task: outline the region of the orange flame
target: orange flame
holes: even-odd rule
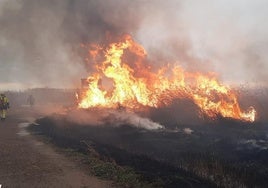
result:
[[[200,108],[203,113],[212,118],[219,114],[225,117],[233,118],[251,122],[255,121],[256,111],[252,106],[247,112],[243,112],[240,108],[236,94],[229,87],[219,83],[215,77],[210,75],[204,75],[200,73],[193,73],[185,72],[180,66],[169,66],[163,67],[155,71],[149,66],[144,63],[146,57],[146,53],[145,49],[134,41],[129,35],[124,35],[120,42],[110,44],[106,49],[96,45],[92,46],[94,50],[89,50],[89,53],[95,61],[97,56],[103,56],[101,62],[95,62],[96,73],[92,74],[88,79],[89,84],[88,89],[83,96],[79,104],[79,108],[87,108],[99,106],[104,107],[115,108],[119,104],[131,108],[140,108],[141,106],[158,107],[169,104],[176,98],[190,98]],[[113,86],[112,90],[106,90],[98,85],[102,78],[107,78],[112,80]],[[129,63],[127,55],[131,56],[133,63]]]

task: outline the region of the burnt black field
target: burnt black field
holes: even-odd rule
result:
[[[68,118],[73,111],[63,115],[56,114],[36,120],[38,125],[34,125],[30,128],[35,134],[44,135],[54,144],[63,148],[71,148],[78,152],[89,154],[88,145],[91,145],[98,154],[104,159],[108,159],[120,166],[133,168],[136,172],[142,176],[142,181],[150,182],[155,187],[267,187],[268,183],[268,134],[267,107],[268,103],[267,94],[262,92],[258,93],[252,93],[249,92],[241,94],[241,104],[245,106],[249,103],[257,109],[258,113],[257,121],[253,123],[243,122],[231,119],[219,117],[213,120],[195,115],[199,111],[191,101],[183,100],[174,101],[173,105],[160,109],[150,109],[145,112],[136,112],[141,116],[145,116],[156,122],[160,123],[165,126],[162,129],[150,130],[135,127],[127,122],[115,127],[112,120],[102,125],[95,125],[91,123],[75,123]]]
[[[177,180],[174,176],[178,175],[191,180],[189,186],[199,187],[205,185],[204,187],[218,186],[223,187],[235,186],[258,187],[265,187],[268,182],[268,132],[267,127],[263,124],[226,126],[222,125],[218,125],[186,126],[194,131],[190,134],[183,131],[183,125],[180,129],[151,131],[135,128],[125,125],[118,127],[96,127],[75,125],[64,120],[64,117],[56,117],[52,118],[44,118],[37,121],[39,125],[31,128],[35,131],[47,136],[57,145],[64,148],[71,148],[81,152],[87,153],[87,143],[93,144],[95,150],[103,156],[108,157],[116,161],[117,164],[134,168],[137,172],[142,173],[150,182],[159,177],[169,180],[165,183],[165,187],[174,187],[183,185],[183,182]]]

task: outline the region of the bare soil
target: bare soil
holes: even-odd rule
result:
[[[101,188],[112,187],[112,182],[102,180],[90,175],[80,167],[78,163],[57,151],[51,146],[43,142],[41,142],[27,132],[25,128],[28,123],[34,122],[34,119],[52,112],[51,108],[48,107],[44,108],[37,107],[31,108],[26,106],[14,109],[12,109],[8,112],[8,116],[6,120],[0,122],[0,184],[2,188],[15,187],[51,187],[80,187]],[[54,109],[55,111],[60,109]]]

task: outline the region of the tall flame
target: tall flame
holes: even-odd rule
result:
[[[168,65],[157,70],[153,71],[152,67],[144,63],[146,56],[146,52],[144,48],[133,40],[130,35],[124,35],[120,41],[109,45],[105,48],[97,45],[93,45],[91,50],[88,51],[95,63],[96,72],[88,78],[89,85],[87,90],[84,94],[79,104],[79,108],[87,108],[99,106],[113,108],[118,106],[118,104],[131,108],[140,108],[141,106],[158,107],[169,104],[176,98],[190,98],[198,106],[203,113],[212,118],[219,114],[225,117],[233,118],[251,122],[255,121],[256,111],[252,106],[247,112],[242,111],[238,103],[238,99],[236,93],[227,86],[219,83],[215,76],[211,75],[206,75],[199,73],[193,73],[184,71],[181,67]],[[106,90],[99,85],[102,78],[107,78],[112,80],[113,88],[110,90]],[[127,55],[131,56],[133,63],[125,62],[128,61]],[[102,58],[97,58],[98,55]]]

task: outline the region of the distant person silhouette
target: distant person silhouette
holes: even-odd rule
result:
[[[35,97],[34,99],[33,95],[29,95],[29,97],[27,99],[27,105],[28,103],[31,107],[34,106],[35,102]]]

